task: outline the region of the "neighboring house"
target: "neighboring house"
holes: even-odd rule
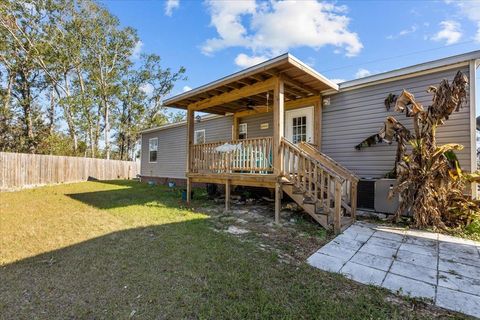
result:
[[[459,69],[470,79],[470,96],[460,112],[456,112],[438,131],[438,143],[456,142],[464,145],[464,150],[457,152],[462,168],[467,171],[476,170],[475,103],[475,73],[480,61],[480,51],[467,53],[337,84],[329,80],[290,54],[283,55],[166,100],[166,106],[188,110],[187,121],[142,131],[141,179],[165,182],[173,180],[190,188],[192,183],[205,182],[226,184],[228,193],[231,185],[246,185],[276,188],[277,216],[281,192],[286,192],[320,223],[327,227],[333,223],[338,230],[354,220],[358,192],[362,199],[373,199],[360,204],[373,209],[374,182],[393,169],[396,145],[379,144],[359,151],[353,147],[365,138],[378,132],[387,116],[394,116],[410,129],[412,121],[392,110],[386,110],[384,100],[390,93],[399,94],[404,88],[414,94],[417,100],[425,105],[430,105],[432,95],[425,90],[430,86],[439,84],[442,79],[452,80]],[[215,148],[233,139],[232,146],[242,141],[240,149],[229,153],[217,152]],[[202,117],[195,117],[195,112],[212,113]]]

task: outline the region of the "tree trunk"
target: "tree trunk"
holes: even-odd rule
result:
[[[105,122],[104,135],[105,145],[106,159],[110,159],[110,147],[109,134],[110,129],[109,116],[109,108],[108,103],[104,97],[103,101],[104,105],[104,124]]]
[[[55,120],[55,105],[54,88],[52,87],[50,95],[50,107],[48,112],[49,124],[49,135],[52,136],[54,132]]]
[[[33,126],[32,110],[31,101],[31,91],[30,84],[28,80],[28,73],[23,70],[20,74],[21,80],[22,82],[20,87],[20,91],[22,99],[20,103],[22,107],[23,113],[24,131],[24,135],[27,141],[28,151],[31,153],[35,153],[35,146]]]
[[[67,102],[63,104],[63,106],[65,117],[66,122],[67,122],[69,134],[72,140],[73,144],[73,154],[75,155],[77,154],[78,146],[78,139],[75,127],[75,124],[74,119],[70,105],[70,100],[69,102],[70,95],[68,79],[68,75],[65,73],[64,75],[65,89],[67,100]]]

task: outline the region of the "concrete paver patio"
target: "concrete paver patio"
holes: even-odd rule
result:
[[[317,268],[332,272],[340,273],[356,281],[366,284],[371,284],[384,287],[401,294],[430,299],[438,306],[480,318],[480,243],[468,240],[435,233],[382,226],[361,222],[357,222],[308,258],[308,263]]]

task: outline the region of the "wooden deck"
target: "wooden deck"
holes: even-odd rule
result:
[[[230,209],[230,193],[232,185],[254,186],[275,188],[275,222],[280,223],[281,200],[285,192],[326,229],[333,227],[338,233],[342,227],[342,221],[353,221],[355,217],[356,185],[357,179],[344,168],[333,164],[327,157],[317,151],[321,142],[322,90],[338,89],[338,86],[299,62],[288,54],[212,83],[203,87],[167,100],[164,105],[187,109],[187,203],[190,203],[191,188],[192,182],[220,183],[225,185],[226,198],[225,209]],[[198,111],[210,113],[225,114],[230,113],[234,115],[232,130],[232,140],[213,143],[194,144],[194,133],[195,115]],[[299,107],[313,107],[313,142],[318,146],[312,150],[291,144],[284,138],[285,130],[285,110]],[[239,140],[239,118],[244,116],[272,110],[272,137]]]
[[[332,159],[317,151],[315,147],[306,143],[294,144],[283,138],[280,145],[280,153],[276,156],[280,159],[278,167],[274,167],[272,137],[259,138],[192,145],[190,151],[191,157],[190,172],[186,174],[190,182],[225,184],[226,188],[226,210],[230,210],[230,193],[232,186],[246,186],[263,187],[275,189],[276,207],[276,221],[279,222],[280,200],[284,192],[320,224],[327,229],[334,228],[337,233],[350,224],[355,220],[357,185],[359,179]]]

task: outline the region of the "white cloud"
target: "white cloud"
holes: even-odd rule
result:
[[[401,30],[398,34],[392,35],[387,36],[386,38],[390,40],[399,38],[409,34],[414,33],[416,32],[418,28],[416,25],[412,25],[411,27],[407,29]]]
[[[268,56],[248,56],[247,54],[241,53],[242,54],[238,54],[234,61],[236,65],[243,68],[247,68],[265,61],[268,60]]]
[[[333,78],[335,79],[331,79],[329,80],[337,84],[347,81],[345,79],[341,79]]]
[[[170,16],[172,16],[173,10],[179,8],[180,2],[179,0],[167,0],[165,3],[165,15]]]
[[[480,0],[458,0],[456,1],[447,2],[450,4],[454,4],[460,9],[460,13],[476,24],[477,29],[475,37],[474,36],[475,41],[480,43]]]
[[[145,84],[141,86],[140,85],[140,90],[142,90],[146,95],[150,96],[153,92],[154,88],[152,84],[147,83]]]
[[[462,36],[461,27],[459,23],[455,21],[451,20],[441,21],[440,25],[442,29],[431,38],[432,40],[437,41],[441,41],[445,40],[445,43],[448,45],[453,44],[459,41]]]
[[[363,68],[360,68],[355,74],[355,78],[361,78],[366,77],[372,74],[371,71],[368,70]]]
[[[189,86],[187,85],[183,87],[182,91],[185,92],[192,90],[193,89]]]
[[[356,56],[363,47],[357,34],[348,29],[350,20],[346,14],[347,6],[340,6],[330,3],[320,2],[316,0],[256,2],[255,0],[235,1],[222,1],[208,0],[207,4],[211,17],[211,24],[216,30],[219,36],[207,40],[202,47],[202,53],[209,55],[220,50],[231,47],[243,47],[251,50],[255,57],[270,57],[289,50],[290,48],[306,46],[317,50],[326,45],[331,45],[337,48],[342,48],[347,56]]]
[[[140,55],[142,51],[143,45],[143,43],[140,39],[136,44],[132,51],[131,58],[135,60],[140,58]]]

